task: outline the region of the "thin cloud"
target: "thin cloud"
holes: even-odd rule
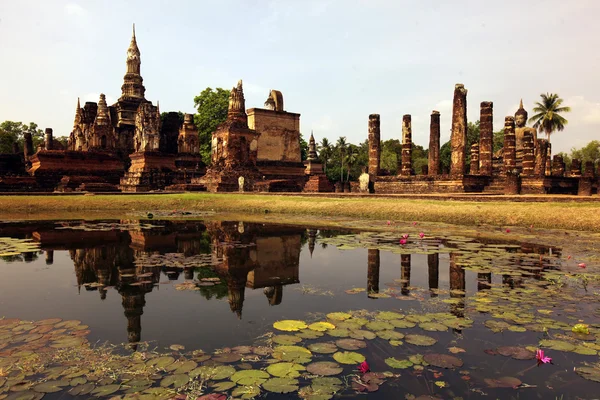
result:
[[[66,14],[73,16],[80,17],[84,17],[87,13],[87,11],[80,5],[76,3],[69,3],[65,5],[65,10]]]

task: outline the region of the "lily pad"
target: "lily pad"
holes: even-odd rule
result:
[[[297,391],[299,387],[298,380],[290,378],[272,378],[265,381],[261,386],[266,390],[270,392],[279,393],[289,393]]]
[[[405,336],[404,334],[393,330],[384,330],[380,331],[377,331],[376,334],[379,337],[386,340],[400,340],[404,338]]]
[[[228,378],[234,374],[237,370],[232,366],[224,365],[210,366],[204,365],[193,370],[188,374],[193,378],[198,377],[202,380],[222,380]]]
[[[333,355],[333,358],[338,362],[342,364],[351,364],[349,365],[359,364],[365,361],[365,357],[361,354],[355,352],[345,351],[343,352],[338,352]]]
[[[241,386],[233,390],[231,394],[236,398],[245,399],[252,399],[260,395],[260,388],[257,384],[253,384],[248,386]],[[267,380],[265,379],[263,382]]]
[[[539,345],[542,347],[554,350],[567,352],[574,351],[576,347],[574,344],[568,342],[557,340],[545,339],[540,341]]]
[[[279,362],[281,363],[270,364],[266,369],[267,372],[273,376],[283,378],[295,378],[301,375],[299,371],[303,371],[306,369],[303,365],[287,362]]]
[[[273,324],[273,328],[283,331],[298,331],[307,328],[307,324],[305,322],[297,320],[281,320],[283,321],[278,321]]]
[[[341,329],[338,328],[334,329],[326,331],[327,334],[334,337],[349,337],[350,335],[350,330],[346,329]]]
[[[416,326],[416,323],[410,321],[404,320],[391,320],[389,321],[388,321],[393,327],[403,329],[412,328]]]
[[[338,364],[334,362],[324,361],[320,362],[315,362],[307,365],[306,370],[310,373],[315,375],[330,376],[340,374],[344,369]]]
[[[406,316],[404,315],[399,313],[387,311],[383,311],[379,313],[378,313],[376,317],[375,318],[379,320],[383,320],[386,321],[402,319]]]
[[[239,385],[246,386],[256,386],[261,384],[271,377],[266,371],[251,369],[253,370],[246,370],[238,371],[232,375],[230,379],[234,382]],[[235,396],[238,395],[231,393]]]
[[[375,320],[370,322],[365,325],[365,328],[372,331],[389,330],[393,329],[394,327],[391,323],[384,321],[379,321]]]
[[[515,388],[519,386],[522,382],[518,378],[512,377],[502,377],[494,379],[490,378],[484,379],[484,382],[491,388]]]
[[[407,343],[419,346],[431,346],[437,343],[437,339],[428,336],[422,335],[412,334],[408,334],[410,335],[406,335],[404,339]]]
[[[582,366],[584,367],[579,367],[575,368],[575,372],[580,376],[585,379],[596,382],[600,382],[600,368],[596,367],[586,366]]]
[[[355,329],[357,330],[352,330],[351,329],[349,337],[355,339],[360,340],[364,339],[371,340],[376,338],[377,336],[374,332],[365,330]]]
[[[423,360],[428,363],[436,367],[449,369],[463,366],[463,361],[456,357],[451,355],[431,353],[423,356]]]
[[[69,385],[69,380],[53,380],[47,381],[33,386],[32,390],[36,392],[43,393],[53,393],[61,391],[64,387]]]
[[[314,343],[307,346],[309,350],[316,353],[327,354],[331,354],[335,353],[338,349],[336,345],[334,343],[328,342],[317,342],[319,343]]]
[[[317,323],[309,324],[308,328],[315,331],[323,332],[329,330],[335,329],[337,327],[336,326],[328,322],[315,322]]]
[[[513,346],[504,346],[496,349],[496,352],[502,356],[511,357],[518,360],[527,360],[535,358],[535,353],[523,347]]]
[[[429,331],[447,331],[449,327],[445,325],[437,322],[424,322],[419,324],[419,327],[424,330]]]
[[[299,337],[295,335],[274,335],[271,340],[275,343],[282,345],[293,345],[298,343],[302,341],[302,338]]]
[[[299,363],[307,363],[311,361],[312,354],[310,350],[299,346],[279,346],[274,349],[273,355],[274,358],[284,361]]]
[[[112,394],[118,391],[121,387],[121,385],[117,384],[109,384],[111,385],[99,386],[97,387],[90,393],[98,397],[107,396]]]
[[[327,318],[331,320],[338,321],[343,321],[351,318],[352,316],[351,314],[343,312],[335,312],[327,314]]]
[[[366,347],[368,345],[364,342],[359,340],[353,339],[341,339],[336,341],[336,346],[342,349],[347,350],[358,350]]]
[[[412,367],[414,365],[411,361],[407,360],[399,360],[395,358],[391,357],[386,359],[385,358],[385,363],[389,366],[393,368],[400,369],[404,369]]]

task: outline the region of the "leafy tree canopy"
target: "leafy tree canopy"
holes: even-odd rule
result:
[[[10,121],[8,120],[0,123],[0,153],[13,153],[13,149],[14,143],[17,143],[19,152],[22,152],[24,147],[24,135],[27,131],[32,135],[34,151],[36,147],[44,141],[44,132],[40,129],[38,129],[38,125],[32,121],[28,125],[21,122]]]
[[[211,144],[212,134],[216,129],[218,125],[226,120],[228,108],[230,91],[220,88],[213,89],[209,87],[204,90],[199,95],[194,98],[194,104],[198,112],[194,116],[194,120],[199,132],[199,140],[200,152],[202,159],[206,164],[210,164],[211,156]]]

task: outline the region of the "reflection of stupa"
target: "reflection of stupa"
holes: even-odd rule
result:
[[[368,249],[368,254],[367,277],[367,293],[379,293],[380,266],[380,249]]]
[[[301,247],[301,237],[303,230],[297,228],[281,227],[266,227],[262,225],[254,224],[230,222],[211,222],[206,225],[211,238],[213,258],[222,260],[214,269],[227,282],[228,298],[231,310],[241,319],[245,292],[245,288],[255,289],[263,288],[270,305],[277,305],[281,303],[283,294],[283,285],[299,283],[299,259]]]

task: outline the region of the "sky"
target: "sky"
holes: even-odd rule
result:
[[[463,83],[467,89],[468,121],[478,121],[481,101],[494,101],[494,130],[502,129],[505,115],[514,115],[522,98],[529,117],[542,92],[557,93],[572,110],[566,129],[551,136],[554,153],[582,147],[592,140],[600,140],[600,23],[600,0],[505,0],[501,1],[441,0],[390,1],[376,0],[216,0],[212,1],[0,0],[0,120],[35,122],[42,128],[53,127],[55,136],[67,136],[72,129],[77,99],[97,102],[100,93],[104,93],[110,105],[120,96],[133,22],[141,55],[141,72],[149,101],[160,101],[160,111],[195,112],[193,98],[207,87],[230,89],[242,78],[247,108],[262,107],[271,89],[283,91],[285,110],[301,114],[301,131],[307,139],[312,130],[317,141],[324,137],[334,142],[342,135],[355,145],[367,138],[369,113],[381,114],[381,140],[401,138],[402,115],[412,114],[413,142],[428,148],[430,111],[441,111],[441,143],[450,138],[452,98],[455,83]]]

